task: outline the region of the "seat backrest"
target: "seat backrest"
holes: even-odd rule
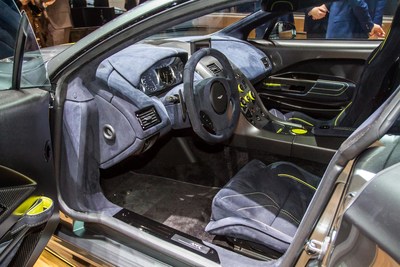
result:
[[[387,34],[386,38],[377,49],[373,51],[367,61],[359,82],[356,87],[351,105],[348,106],[345,111],[341,113],[335,121],[335,126],[348,127],[357,127],[382,104],[397,86],[400,82],[398,77],[399,71],[400,43],[400,6],[398,6],[392,22],[391,28]]]

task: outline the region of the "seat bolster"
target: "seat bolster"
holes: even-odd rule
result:
[[[270,248],[279,252],[285,252],[292,241],[293,237],[286,234],[277,230],[270,226],[259,221],[255,221],[247,218],[235,217],[227,217],[217,221],[210,221],[205,230],[210,233],[216,235],[232,237],[254,242]],[[259,238],[262,236],[262,239]]]

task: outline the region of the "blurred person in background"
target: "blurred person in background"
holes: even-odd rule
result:
[[[328,22],[327,34],[326,38],[352,39],[378,38],[384,37],[385,33],[381,26],[383,17],[383,11],[387,0],[343,0],[343,1],[332,2],[330,9],[330,16]]]
[[[60,44],[68,43],[70,39],[70,33],[72,26],[71,16],[71,12],[69,0],[51,0],[47,2],[42,2],[42,6],[43,6],[46,17],[48,20],[48,33],[46,43],[47,46],[59,45]]]
[[[304,30],[307,34],[307,38],[311,39],[314,38],[325,38],[326,36],[327,29],[329,16],[329,12],[330,4],[323,4],[323,5],[307,9],[306,8],[305,15],[304,26]]]
[[[127,10],[129,10],[137,6],[136,0],[125,0],[124,8]]]
[[[43,11],[42,5],[40,2],[36,2],[32,0],[20,0],[17,4],[20,9],[25,11],[26,14],[31,24],[38,42],[39,46],[42,47],[46,46],[46,42],[48,33],[47,27],[48,23],[48,21]]]

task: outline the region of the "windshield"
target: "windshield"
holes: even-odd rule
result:
[[[259,1],[252,1],[254,2],[237,5],[208,14],[185,22],[177,25],[166,30],[158,34],[151,37],[152,39],[159,38],[170,38],[174,37],[195,36],[205,35],[212,34],[219,31],[224,28],[240,20],[252,13],[259,10],[260,6]]]
[[[345,15],[339,12],[344,8],[343,1],[339,1],[301,9],[290,13],[265,13],[265,16],[252,16],[246,23],[250,22],[254,25],[254,29],[248,33],[247,39],[286,39],[353,40],[368,40],[383,39],[390,29],[391,23],[397,2],[395,0],[391,1],[379,0],[376,4],[372,5],[368,8],[359,2],[358,13],[363,14],[363,19],[360,18],[353,14],[350,7],[345,7],[349,14]],[[252,1],[252,2],[236,5],[232,2],[232,7],[227,8],[216,11],[171,27],[151,37],[153,39],[192,36],[202,36],[215,33],[241,20],[251,14],[260,10],[260,1]],[[240,27],[239,23],[236,27]]]

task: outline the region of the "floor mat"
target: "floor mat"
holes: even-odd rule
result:
[[[102,187],[105,195],[109,200],[118,205],[161,223],[206,241],[211,242],[214,236],[209,234],[204,231],[205,227],[209,221],[211,212],[211,203],[214,196],[219,190],[219,188],[213,187],[202,186],[157,176],[129,172],[114,178],[102,180]]]

